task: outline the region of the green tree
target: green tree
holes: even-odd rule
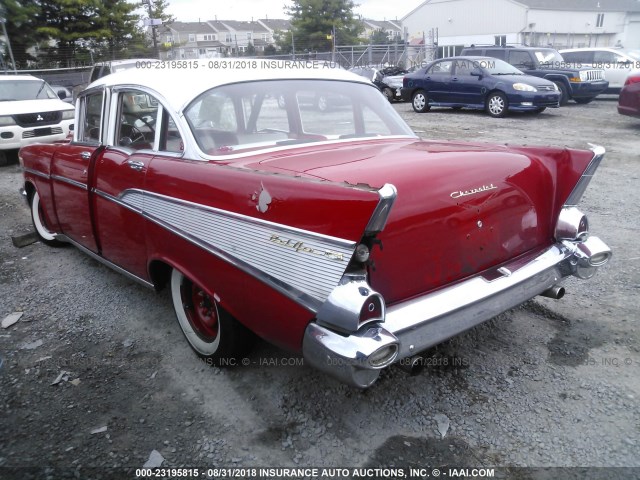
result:
[[[160,19],[164,23],[171,23],[175,21],[175,17],[167,12],[166,11],[169,6],[168,2],[165,0],[151,0],[151,17],[149,18]]]
[[[35,25],[35,19],[40,9],[39,3],[34,0],[2,0],[3,11],[2,16],[5,21],[5,26],[12,51],[16,63],[15,68],[26,68],[30,62],[36,59],[27,51],[37,44],[38,40],[43,39],[34,31]],[[7,45],[3,54],[6,64],[10,63],[10,58]],[[13,69],[14,65],[8,65]]]
[[[139,28],[138,24],[140,17],[135,13],[136,5],[120,0],[102,0],[99,10],[100,21],[99,26],[104,33],[101,37],[93,41],[97,55],[101,58],[114,59],[131,57],[135,54],[146,50],[146,37],[143,30]]]
[[[392,43],[389,39],[387,34],[388,33],[381,29],[377,29],[379,30],[374,31],[372,35],[371,34],[370,43],[373,45],[384,45]]]
[[[364,27],[353,13],[355,5],[352,0],[293,0],[293,5],[285,10],[291,17],[291,30],[289,37],[292,32],[296,53],[300,51],[327,51],[332,49],[333,44],[340,45],[347,45],[360,43],[358,36]],[[286,49],[287,45],[282,43],[282,50]],[[336,39],[331,37],[334,30]]]

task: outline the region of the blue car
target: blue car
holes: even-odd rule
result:
[[[536,77],[527,75],[504,61],[489,57],[461,57],[444,58],[433,62],[426,67],[404,77],[401,93],[403,100],[411,101],[414,111],[420,113],[428,111],[432,107],[450,107],[455,109],[466,108],[484,110],[492,117],[503,117],[510,111],[527,111],[539,114],[548,107],[557,108],[562,94],[553,82]]]

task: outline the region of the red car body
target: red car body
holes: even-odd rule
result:
[[[623,115],[640,117],[640,72],[634,72],[629,75],[626,80],[624,86],[619,95],[618,112]]]
[[[603,242],[589,234],[587,218],[575,207],[604,154],[604,149],[574,150],[564,148],[491,146],[482,144],[422,141],[415,137],[375,88],[353,74],[319,67],[301,71],[291,66],[278,71],[256,68],[196,74],[179,70],[164,71],[163,78],[137,71],[108,76],[91,85],[78,99],[75,138],[69,143],[29,146],[19,152],[25,178],[24,194],[30,204],[37,233],[48,243],[68,242],[141,283],[157,289],[169,283],[178,319],[188,341],[198,354],[222,359],[240,349],[245,328],[283,348],[302,352],[310,364],[351,385],[367,387],[377,379],[381,369],[395,363],[413,363],[420,352],[538,294],[562,297],[561,279],[572,274],[588,279],[612,254]],[[326,111],[297,102],[312,90],[337,100],[347,89],[343,105]]]

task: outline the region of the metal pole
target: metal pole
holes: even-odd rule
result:
[[[6,39],[9,53],[14,73],[17,73],[16,65],[12,50],[10,41],[6,28],[5,24],[5,20],[4,18],[0,18],[0,23],[2,23],[3,34]]]

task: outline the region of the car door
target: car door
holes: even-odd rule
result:
[[[480,62],[469,60],[465,60],[459,59],[454,62],[454,70],[451,79],[451,83],[452,101],[466,105],[482,105],[484,102],[483,96],[486,91],[481,75],[472,76],[471,73],[473,71],[477,73],[481,72],[480,67]]]
[[[92,212],[90,208],[90,179],[96,160],[103,148],[103,128],[105,116],[106,93],[102,88],[87,93],[81,97],[78,108],[79,119],[74,140],[68,145],[57,149],[52,160],[51,175],[52,187],[56,212],[62,233],[76,243],[94,252],[99,251],[92,222]]]
[[[129,194],[138,194],[145,188],[145,176],[152,158],[157,154],[159,138],[158,126],[162,123],[162,106],[153,95],[139,89],[127,88],[113,91],[109,107],[113,113],[108,134],[107,145],[96,163],[94,182],[94,208],[97,234],[102,257],[140,279],[148,280],[145,220],[138,208],[122,202],[122,196]]]
[[[449,102],[451,93],[451,77],[453,66],[453,60],[442,60],[434,63],[425,73],[423,80],[423,87],[427,94],[431,102]]]

